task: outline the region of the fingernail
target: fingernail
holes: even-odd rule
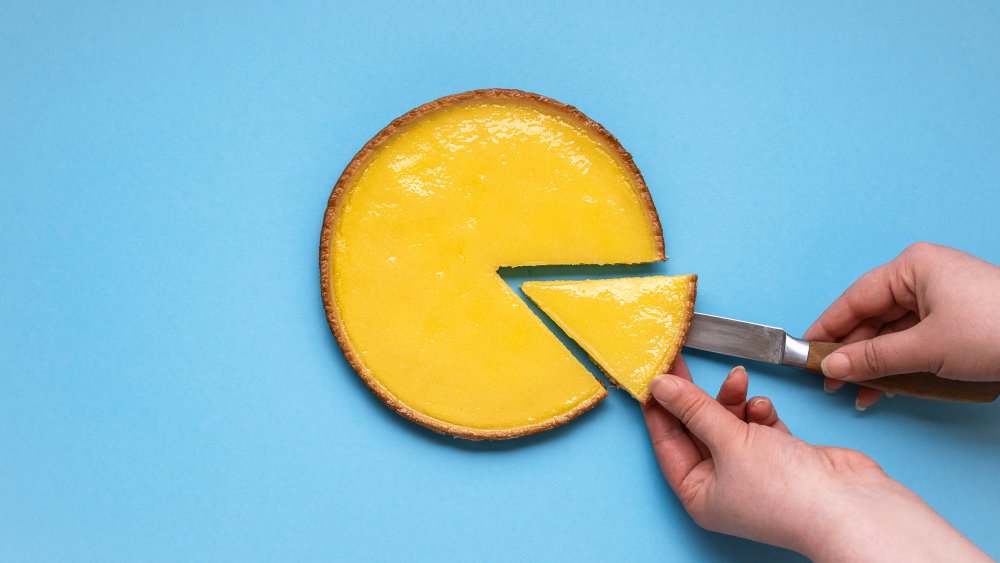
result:
[[[677,386],[676,377],[671,375],[662,375],[653,379],[650,383],[648,387],[651,393],[655,396],[663,397],[673,392]]]
[[[750,405],[754,408],[758,408],[763,407],[766,403],[766,399],[760,398],[756,398],[751,401],[752,405]]]
[[[869,406],[863,405],[862,405],[860,401],[856,399],[855,406],[856,410],[860,412],[865,412],[868,407]]]
[[[821,369],[825,376],[837,379],[842,379],[846,378],[850,375],[851,369],[850,361],[846,355],[842,353],[836,352],[823,359],[821,363]]]
[[[823,388],[826,393],[831,394],[836,393],[839,389],[843,388],[846,384],[845,382],[839,380],[835,380],[828,378],[824,378],[823,383]]]
[[[885,391],[884,393],[887,398],[892,398],[896,396],[896,394],[897,393]]]

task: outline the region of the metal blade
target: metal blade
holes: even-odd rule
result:
[[[778,364],[782,363],[785,350],[786,334],[783,329],[699,313],[694,313],[684,346],[768,363]]]

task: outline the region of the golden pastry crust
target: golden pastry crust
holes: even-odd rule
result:
[[[685,314],[678,344],[674,350],[665,357],[657,375],[664,375],[669,373],[673,366],[680,352],[690,327],[694,312],[697,289],[697,282],[698,278],[697,274],[692,274],[687,276],[689,279],[689,297]],[[635,397],[640,403],[644,405],[648,404],[651,398],[651,393],[648,388],[645,388],[640,396]]]
[[[347,360],[371,391],[387,405],[405,418],[437,432],[471,440],[502,440],[533,434],[562,425],[590,409],[606,397],[607,393],[603,388],[568,412],[539,423],[508,429],[478,429],[457,425],[428,416],[403,403],[375,378],[363,364],[342,321],[339,309],[333,294],[331,251],[336,227],[336,219],[355,174],[364,169],[369,157],[398,132],[411,123],[436,110],[467,102],[481,100],[517,100],[540,105],[567,115],[574,121],[597,135],[618,156],[633,180],[653,227],[658,260],[666,259],[661,224],[650,194],[642,176],[631,156],[611,133],[574,107],[537,94],[511,89],[481,89],[446,96],[415,108],[393,121],[367,142],[349,163],[333,188],[323,220],[319,252],[321,292],[328,323]]]

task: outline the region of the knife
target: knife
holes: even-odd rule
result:
[[[836,343],[804,340],[790,336],[783,329],[716,316],[699,313],[694,313],[684,346],[691,348],[774,364],[785,365],[821,374],[820,363],[825,357],[843,345]],[[963,381],[941,378],[931,373],[922,372],[887,376],[855,383],[883,391],[929,399],[963,402],[993,402],[1000,394],[1000,382],[983,382]]]

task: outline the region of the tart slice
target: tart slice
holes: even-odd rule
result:
[[[630,156],[606,130],[574,108],[538,95],[514,90],[480,90],[442,98],[422,106],[397,119],[366,144],[345,169],[330,198],[323,225],[320,250],[321,289],[328,321],[349,363],[378,397],[401,415],[436,431],[471,439],[510,438],[544,430],[569,421],[605,398],[606,391],[496,273],[501,266],[638,263],[664,260],[661,227],[646,186]]]
[[[573,340],[578,343],[614,382],[644,404],[649,400],[648,384],[654,378],[669,371],[684,342],[693,314],[697,278],[696,274],[670,277],[662,276],[576,281],[525,282],[521,287],[524,293]]]

